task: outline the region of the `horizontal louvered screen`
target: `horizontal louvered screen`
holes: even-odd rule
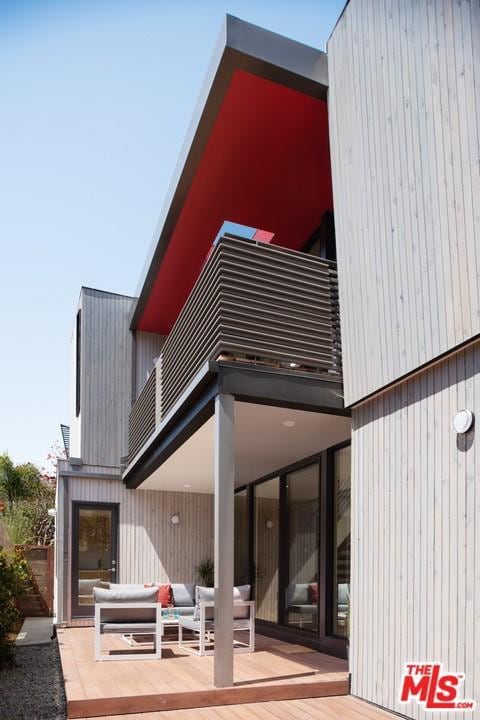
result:
[[[314,372],[326,378],[341,379],[341,361],[338,295],[336,266],[333,262],[263,243],[256,244],[229,238],[222,238],[206,264],[163,348],[162,355],[162,418],[166,415],[206,360],[221,358]]]
[[[153,432],[155,428],[156,388],[156,371],[154,367],[151,373],[131,411],[129,418],[129,460],[130,462]]]

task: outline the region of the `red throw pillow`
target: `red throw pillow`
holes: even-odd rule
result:
[[[317,604],[318,602],[318,584],[316,583],[310,583],[309,586],[311,599],[311,603],[313,604]]]
[[[162,607],[167,607],[173,604],[172,589],[171,584],[160,584],[159,587],[158,598],[158,602],[162,604]]]
[[[162,607],[167,607],[171,605],[173,601],[172,594],[172,588],[170,584],[159,584],[145,583],[144,586],[145,588],[157,586],[158,590],[157,602],[161,603]]]

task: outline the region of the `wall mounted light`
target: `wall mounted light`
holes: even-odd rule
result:
[[[465,433],[472,427],[474,420],[474,414],[469,409],[463,409],[456,413],[453,419],[453,426],[454,430],[457,434],[461,434]]]
[[[177,514],[175,514],[170,517],[171,524],[175,526],[179,524],[180,520],[179,515]]]
[[[265,523],[265,528],[269,530],[273,528],[274,524],[272,520],[267,520]]]

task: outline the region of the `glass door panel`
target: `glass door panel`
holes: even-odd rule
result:
[[[236,493],[234,497],[234,533],[235,537],[234,554],[234,579],[235,585],[241,585],[250,583],[249,560],[249,526],[247,490],[245,489]]]
[[[318,601],[319,591],[318,587],[319,545],[319,465],[317,463],[288,474],[286,478],[286,509],[288,533],[288,570],[286,574],[285,603],[285,623],[290,626],[313,631],[318,630]]]
[[[334,611],[333,626],[333,633],[348,637],[349,633],[350,609],[350,562],[351,540],[350,528],[351,522],[350,510],[351,504],[351,448],[349,446],[335,451],[334,462],[335,527],[334,558],[334,590],[333,607]]]
[[[255,486],[254,493],[255,550],[254,555],[254,570],[256,613],[258,619],[276,623],[278,619],[278,596],[279,518],[280,488],[279,478],[274,478]]]
[[[117,566],[117,506],[112,506],[89,504],[74,504],[73,509],[72,570],[72,615],[79,617],[93,616],[94,606],[93,591],[94,587],[108,587],[108,582],[116,582]]]

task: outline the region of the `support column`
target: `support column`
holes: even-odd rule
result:
[[[228,394],[218,394],[215,400],[215,433],[214,456],[215,471],[214,480],[214,552],[215,574],[215,632],[214,655],[214,687],[225,687],[233,685],[233,594],[234,572],[234,496],[235,456],[234,397]]]

